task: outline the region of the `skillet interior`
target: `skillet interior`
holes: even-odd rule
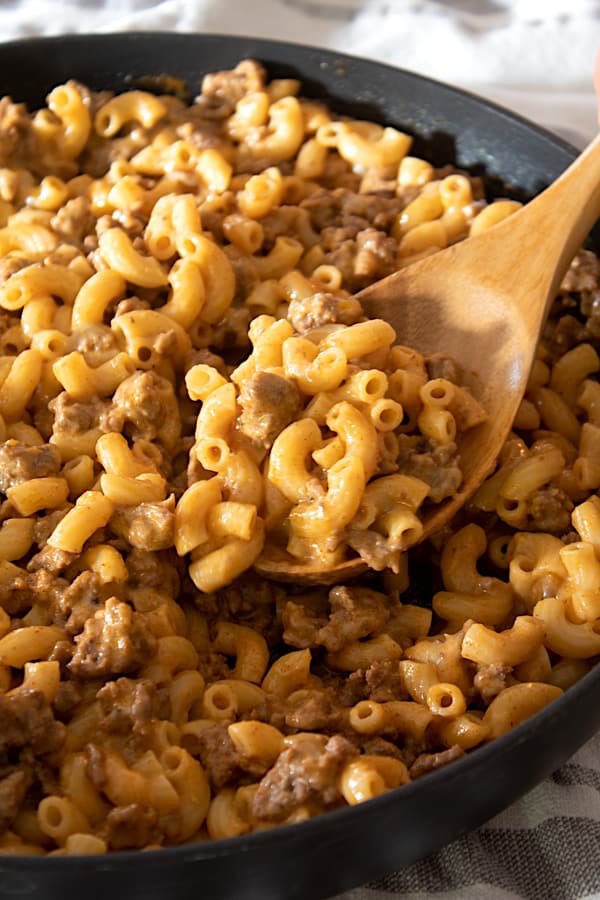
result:
[[[119,853],[104,857],[68,858],[0,857],[0,897],[64,898],[82,894],[91,900],[111,897],[184,900],[201,897],[272,898],[320,898],[336,893],[422,857],[478,825],[508,805],[563,763],[600,726],[600,666],[552,705],[504,737],[445,768],[361,806],[326,814],[309,822],[234,839],[146,853]],[[491,192],[527,197],[553,180],[573,158],[574,150],[555,137],[488,102],[405,71],[321,50],[249,38],[148,33],[144,34],[63,37],[15,42],[0,47],[0,93],[37,107],[51,87],[74,76],[95,89],[127,90],[142,76],[168,74],[186,80],[193,96],[204,73],[234,65],[248,55],[265,63],[271,77],[299,77],[306,95],[326,99],[336,111],[399,126],[415,134],[415,152],[437,163],[452,162],[486,174]]]

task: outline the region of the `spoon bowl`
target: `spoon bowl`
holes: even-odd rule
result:
[[[573,257],[600,214],[600,139],[599,135],[554,183],[524,207],[489,230],[418,261],[377,282],[357,294],[367,317],[386,319],[396,330],[397,341],[426,355],[444,352],[461,367],[464,381],[486,410],[486,421],[457,438],[463,481],[456,494],[441,503],[421,511],[423,526],[422,541],[439,531],[469,499],[493,468],[524,395],[538,340],[551,304]],[[326,570],[316,562],[300,563],[284,552],[268,549],[254,566],[261,575],[287,582],[333,584],[365,573],[367,566],[358,556]]]

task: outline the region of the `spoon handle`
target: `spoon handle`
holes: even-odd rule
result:
[[[552,275],[549,286],[549,303],[558,289],[570,262],[600,215],[600,135],[598,135],[554,183],[519,212],[519,234],[528,232],[539,242],[541,255],[549,260],[555,260],[555,268],[548,267],[548,272]]]

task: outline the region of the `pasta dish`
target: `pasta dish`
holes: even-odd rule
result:
[[[494,471],[448,529],[422,544],[421,512],[455,493],[462,481],[458,438],[486,418],[453,359],[403,346],[387,321],[366,318],[355,293],[402,266],[491,227],[520,207],[510,198],[487,202],[480,178],[411,155],[411,137],[398,129],[337,116],[323,104],[304,98],[296,80],[270,80],[258,63],[246,59],[231,71],[211,73],[192,103],[135,89],[115,96],[71,81],[53,88],[43,109],[31,112],[5,96],[0,110],[0,854],[93,854],[238,836],[364,801],[451,762],[508,731],[560,695],[588,671],[600,655],[600,360],[598,356],[600,261],[587,249],[576,256],[553,306],[521,406]],[[252,569],[266,551],[328,566],[359,556],[370,570],[362,580],[327,588],[282,584],[263,579]]]

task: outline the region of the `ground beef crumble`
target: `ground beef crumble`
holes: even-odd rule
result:
[[[5,759],[9,751],[28,748],[36,755],[42,755],[58,749],[63,743],[65,736],[64,726],[55,720],[51,707],[43,694],[39,691],[24,689],[9,695],[0,695],[0,759]]]
[[[283,609],[284,641],[289,645],[300,648],[322,646],[332,653],[341,649],[349,643],[381,630],[389,616],[385,597],[377,592],[365,587],[352,587],[338,586],[331,589],[329,594],[330,614],[328,619],[312,615],[302,604],[290,600]]]
[[[46,477],[58,474],[61,463],[59,452],[55,447],[49,444],[44,444],[37,446],[31,446],[13,439],[9,439],[0,444],[0,491],[5,494],[8,489],[16,485],[32,479]]]
[[[421,776],[444,766],[465,755],[465,751],[461,749],[457,744],[445,751],[429,754],[420,754],[411,766],[408,772],[412,780],[421,777]]]
[[[82,633],[75,638],[76,651],[69,665],[70,671],[79,678],[94,678],[111,676],[135,672],[153,653],[155,646],[155,639],[146,629],[143,615],[134,611],[129,605],[114,598],[109,598],[102,609],[86,620]]]
[[[270,447],[279,433],[291,422],[295,419],[302,406],[300,393],[296,384],[292,379],[271,372],[258,372],[243,382],[238,401],[241,408],[240,429],[251,440],[266,448]]]
[[[359,753],[357,749],[341,735],[334,735],[323,744],[309,735],[295,739],[295,743],[281,753],[273,766],[260,782],[252,802],[252,813],[260,820],[280,820],[291,814],[298,806],[313,800],[327,807],[335,803],[341,796],[338,782],[343,765]]]
[[[101,426],[104,431],[117,431],[134,440],[157,441],[169,450],[174,447],[180,435],[180,423],[178,402],[170,382],[152,371],[135,373],[121,382],[114,394],[110,406],[102,417]]]
[[[238,780],[244,772],[255,777],[264,774],[264,764],[244,757],[236,748],[228,734],[226,724],[216,723],[210,725],[195,736],[189,736],[185,742],[186,747],[193,755],[198,756],[205,770],[211,784],[216,790],[234,781]]]

